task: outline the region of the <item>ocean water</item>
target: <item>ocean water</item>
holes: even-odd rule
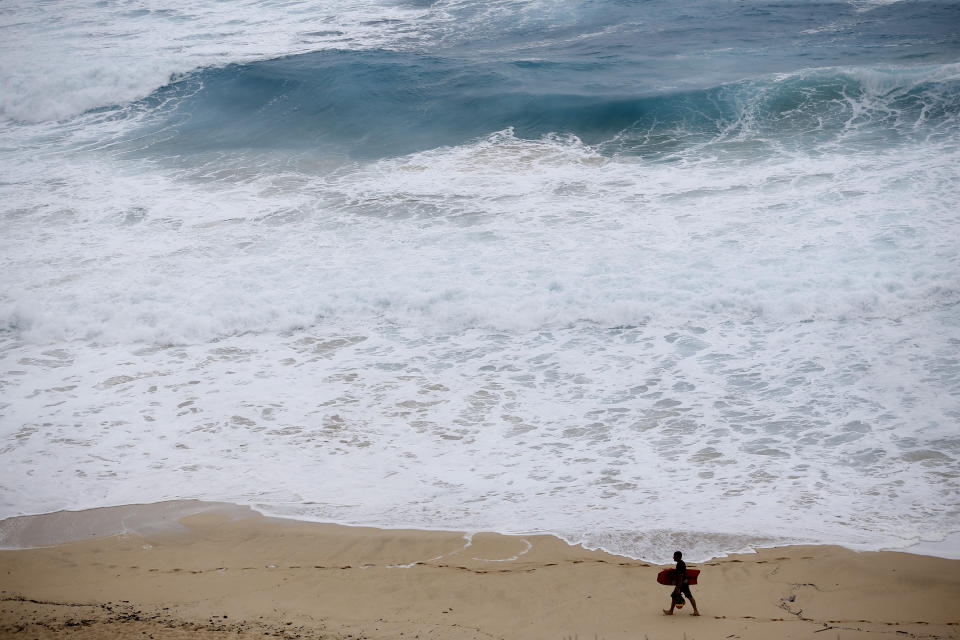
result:
[[[875,550],[941,540],[960,531],[960,6],[952,2],[429,0],[120,1],[33,2],[6,0],[0,14],[0,517],[179,498],[221,499],[296,518],[383,526],[556,533],[569,540],[645,559],[666,560],[677,547],[695,559],[766,545],[807,541]]]

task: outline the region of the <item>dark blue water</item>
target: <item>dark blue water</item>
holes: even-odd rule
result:
[[[472,30],[429,47],[400,50],[322,51],[260,62],[201,69],[156,92],[143,106],[167,104],[157,125],[165,131],[152,152],[179,154],[224,149],[300,149],[364,159],[393,156],[467,141],[509,128],[519,137],[533,139],[549,134],[572,135],[612,152],[655,157],[668,156],[682,146],[744,135],[758,139],[768,151],[819,144],[850,133],[851,124],[866,124],[883,135],[858,135],[859,142],[890,143],[890,136],[915,136],[918,124],[928,133],[957,115],[960,102],[956,73],[936,74],[960,53],[960,3],[902,3],[859,11],[847,3],[738,3],[592,2],[557,14],[528,19],[504,16],[499,20],[478,18],[480,6],[461,9]]]

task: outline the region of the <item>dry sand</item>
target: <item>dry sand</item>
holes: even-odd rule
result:
[[[753,639],[960,638],[960,561],[890,552],[858,553],[838,547],[784,547],[691,565],[702,570],[700,584],[693,589],[703,616],[692,617],[690,604],[670,618],[662,614],[670,589],[654,582],[659,566],[569,545],[551,536],[464,535],[456,532],[402,531],[325,525],[265,518],[243,508],[188,501],[7,520],[0,524],[0,538],[6,545],[55,544],[46,548],[0,551],[0,637],[21,639],[70,637],[80,639],[143,638],[166,639],[260,638],[523,639]]]

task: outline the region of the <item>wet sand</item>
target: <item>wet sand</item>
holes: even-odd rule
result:
[[[41,548],[0,551],[0,638],[280,638],[594,639],[753,639],[960,638],[960,561],[892,552],[859,553],[832,546],[792,546],[688,565],[703,571],[694,591],[702,616],[694,617],[689,603],[673,617],[663,615],[670,589],[655,583],[656,573],[664,567],[570,545],[554,537],[374,529],[265,518],[243,507],[186,501],[12,519],[0,523],[0,542],[7,546],[48,545]]]

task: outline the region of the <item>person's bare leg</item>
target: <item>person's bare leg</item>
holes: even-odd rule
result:
[[[674,608],[676,607],[676,604],[673,599],[673,597],[671,594],[671,605],[669,610],[665,609],[664,608],[663,613],[666,615],[673,615]]]
[[[693,612],[690,614],[693,616],[699,616],[700,614],[697,607],[696,601],[691,595],[688,599],[692,605],[693,607]]]

